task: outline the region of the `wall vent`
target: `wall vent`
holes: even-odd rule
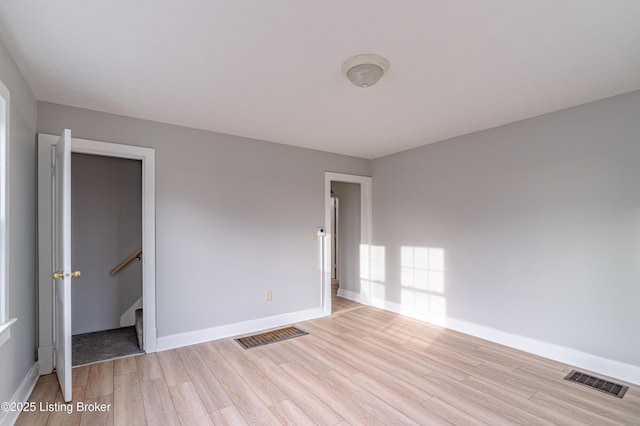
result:
[[[617,397],[622,398],[628,390],[628,386],[618,384],[593,376],[574,370],[572,370],[565,378],[565,380],[571,381],[600,391]]]

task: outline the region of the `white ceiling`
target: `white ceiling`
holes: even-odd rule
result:
[[[37,99],[101,111],[368,158],[374,158],[429,143],[562,109],[640,88],[640,0],[547,0],[525,1],[501,0],[272,0],[115,0],[98,2],[82,0],[4,0],[0,2],[0,38],[15,59]],[[376,53],[390,60],[390,70],[377,85],[366,89],[354,87],[340,72],[345,59],[362,53]]]

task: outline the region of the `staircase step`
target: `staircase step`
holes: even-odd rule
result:
[[[144,350],[143,329],[143,309],[136,309],[135,314],[135,328],[137,336],[138,344],[141,350]]]

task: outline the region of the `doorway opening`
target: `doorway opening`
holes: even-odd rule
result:
[[[110,295],[111,300],[117,299],[122,307],[141,292],[137,300],[126,309],[127,315],[119,314],[116,321],[113,315],[109,327],[120,329],[120,324],[131,324],[131,319],[136,320],[135,309],[143,307],[142,311],[138,311],[138,318],[144,331],[140,339],[145,353],[156,352],[157,340],[155,308],[155,150],[148,148],[94,141],[69,137],[73,161],[77,159],[79,154],[102,161],[126,159],[137,176],[137,194],[140,213],[136,224],[140,229],[134,232],[130,229],[122,231],[136,233],[137,246],[132,252],[142,249],[143,258],[133,257],[112,280],[110,284],[116,286],[137,280],[140,287],[123,289]],[[52,283],[54,227],[52,219],[54,215],[54,184],[51,170],[53,162],[53,148],[59,144],[60,136],[40,134],[38,145],[38,305],[39,312],[38,326],[38,361],[41,374],[48,374],[61,367],[62,361],[54,356],[57,346],[63,344],[64,339],[69,338],[69,352],[71,352],[71,335],[84,334],[92,329],[72,328],[73,318],[79,316],[80,312],[72,312],[69,330],[57,331],[55,321],[55,295]],[[118,248],[118,257],[108,262],[104,259],[106,270],[101,273],[109,277],[109,273],[132,253],[128,253],[130,248],[124,244]],[[98,235],[95,225],[75,226],[73,232],[76,239],[83,236],[91,240],[103,238],[102,234]],[[102,195],[87,189],[94,214],[102,215],[108,208],[101,200]],[[74,275],[71,287],[76,290],[94,279],[88,267],[80,276]],[[92,311],[109,311],[104,306],[104,300],[94,299],[88,304]],[[79,163],[73,166],[76,173],[83,166]],[[72,248],[72,252],[82,261],[82,255]],[[94,330],[101,328],[100,334],[105,331],[103,326],[97,326],[93,323]],[[71,356],[63,364],[71,367]],[[119,216],[118,220],[125,227],[134,225],[124,225],[124,220]],[[72,310],[78,311],[80,305],[76,303]],[[134,334],[136,343],[134,347],[140,348],[137,342],[138,337]],[[91,258],[98,261],[100,256],[96,255]],[[134,245],[132,240],[127,243]],[[63,338],[58,335],[64,333]]]
[[[332,205],[331,218],[332,231],[331,237],[331,273],[332,315],[361,306],[357,301],[360,291],[360,272],[361,218],[361,183],[331,181],[331,201]]]
[[[322,278],[322,304],[325,315],[329,315],[365,304],[369,304],[370,284],[369,275],[370,267],[371,223],[371,177],[325,172],[325,226],[327,230],[323,245]]]
[[[71,295],[72,325],[72,365],[77,366],[119,357],[143,353],[142,288],[142,161],[138,160],[79,153],[72,153],[71,190],[71,235],[72,257],[74,265],[82,271],[82,275],[74,280]]]

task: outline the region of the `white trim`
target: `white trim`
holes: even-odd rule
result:
[[[10,236],[10,228],[9,224],[10,218],[9,206],[10,194],[10,174],[9,170],[10,166],[9,156],[10,136],[10,93],[7,87],[0,80],[0,113],[2,116],[0,119],[0,170],[3,170],[0,174],[0,325],[9,321],[9,307],[10,259],[10,252],[9,248]]]
[[[10,403],[23,403],[27,401],[35,386],[39,377],[39,363],[34,362],[16,391],[9,402]],[[7,426],[15,424],[20,414],[18,410],[4,412],[0,410],[0,426]]]
[[[326,234],[329,238],[322,238],[322,263],[321,286],[321,305],[325,315],[331,315],[331,256],[323,254],[331,252],[331,236],[333,231],[331,224],[331,182],[338,182],[355,183],[360,184],[361,192],[361,247],[365,247],[369,251],[367,258],[369,261],[365,266],[368,270],[359,272],[361,277],[370,277],[370,250],[372,242],[372,200],[371,196],[372,184],[372,178],[363,176],[330,172],[325,172],[325,222]],[[365,279],[361,278],[361,286],[360,293],[362,301],[360,303],[369,304],[370,287]]]
[[[399,304],[376,298],[371,301],[373,306],[436,325],[516,349],[540,356],[582,369],[597,373],[638,385],[640,385],[640,367],[586,353],[578,350],[526,337],[505,332],[489,327],[448,317],[444,319],[430,318],[428,313],[405,307]]]
[[[6,342],[8,341],[11,335],[10,332],[10,326],[17,321],[17,318],[13,318],[1,324],[0,325],[0,347]]]
[[[159,337],[157,350],[162,351],[192,345],[214,340],[251,333],[285,325],[306,321],[324,316],[324,314],[321,308],[314,308],[306,310],[294,312],[252,320],[184,333]]]
[[[53,182],[50,168],[53,163],[51,141],[46,141],[42,135],[38,135],[38,174],[37,178],[38,204],[37,212],[38,220],[38,264],[37,268],[38,280],[38,359],[41,374],[47,374],[52,373],[54,365],[53,360],[54,335],[53,330],[54,323],[53,319],[54,289],[51,273],[54,269],[52,252],[53,244],[52,231],[53,227],[52,202],[52,194]]]
[[[638,385],[640,385],[640,367],[618,361],[605,358],[570,348],[522,336],[512,334],[481,325],[451,318],[446,318],[446,324],[447,328],[517,349],[580,368]]]
[[[346,290],[338,287],[337,296],[359,303],[361,303],[361,297],[360,293],[351,291],[352,290]]]
[[[412,307],[404,306],[397,303],[378,298],[372,298],[371,305],[372,306],[399,314],[438,326],[445,327],[446,320],[442,318],[438,318],[432,315],[427,312],[418,310]]]
[[[72,138],[72,152],[131,159],[142,160],[142,244],[144,259],[142,267],[143,277],[143,300],[144,344],[145,352],[149,353],[157,351],[156,311],[155,220],[155,149],[149,148],[83,139]],[[39,360],[42,374],[50,373],[53,362],[49,360],[50,348],[53,344],[52,315],[53,287],[51,283],[51,232],[52,226],[50,209],[46,208],[51,205],[51,181],[50,174],[39,170],[38,179],[38,210],[39,296],[39,346],[38,353],[43,355],[44,359]],[[39,134],[38,159],[39,168],[50,163],[51,153],[50,147],[57,142],[57,135]]]
[[[143,324],[144,329],[143,338],[143,345],[146,353],[156,352],[157,344],[156,313],[156,284],[155,273],[156,269],[155,238],[155,150],[151,148],[72,138],[72,152],[141,160],[142,164],[142,237],[143,260],[142,264],[143,286]]]

